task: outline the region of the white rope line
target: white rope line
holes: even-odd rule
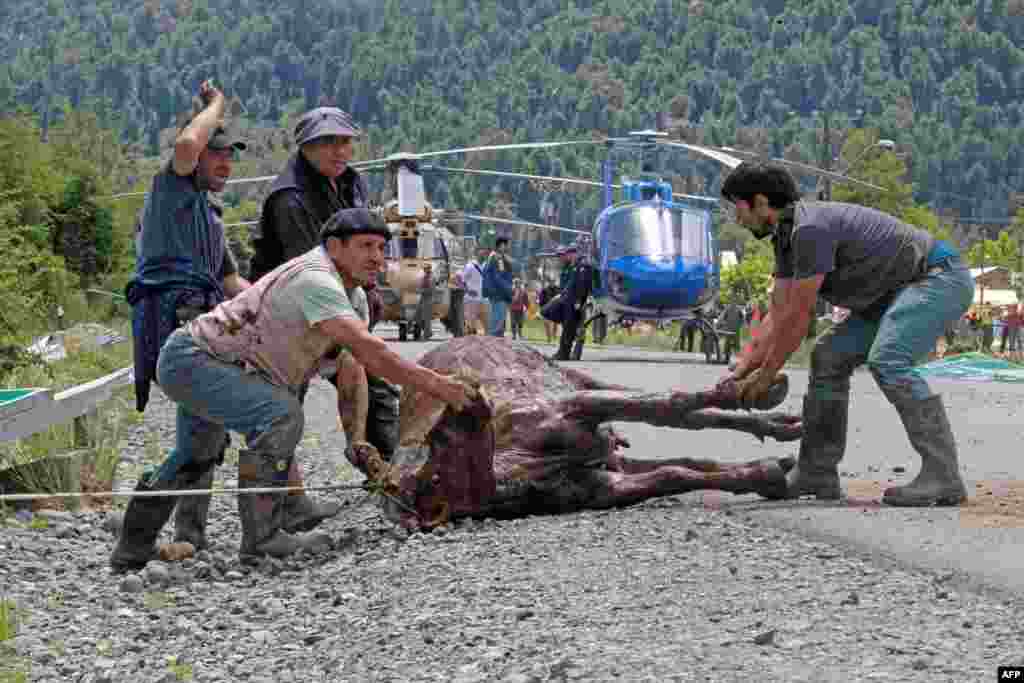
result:
[[[370,490],[363,484],[343,484],[339,485],[272,487],[194,489],[171,491],[145,491],[121,490],[94,492],[71,492],[16,494],[0,494],[0,504],[10,501],[30,501],[54,498],[75,499],[98,497],[175,497],[217,495],[246,495],[303,492],[310,491]]]

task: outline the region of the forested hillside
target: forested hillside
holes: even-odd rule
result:
[[[1024,0],[576,0],[323,0],[313,3],[296,0],[3,0],[0,11],[0,111],[24,104],[40,114],[45,129],[65,104],[96,109],[139,154],[154,155],[202,78],[213,77],[241,101],[247,124],[276,128],[295,112],[328,101],[350,110],[369,132],[372,153],[494,142],[584,137],[652,126],[656,112],[668,112],[677,135],[716,144],[738,144],[817,163],[825,158],[821,130],[829,115],[837,154],[849,128],[872,128],[905,151],[917,201],[970,216],[1007,216],[1009,194],[1024,187]],[[452,177],[431,182],[435,202],[482,209],[501,190],[523,218],[538,217],[540,195],[528,186]],[[596,176],[598,151],[572,150],[501,158],[496,163],[520,170]],[[679,174],[687,189],[717,190],[719,168],[670,156],[668,172]],[[565,214],[598,206],[591,194],[557,197]]]

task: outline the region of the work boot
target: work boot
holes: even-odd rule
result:
[[[889,505],[906,507],[943,506],[957,506],[967,501],[967,490],[960,475],[955,440],[940,396],[936,395],[925,399],[899,401],[894,403],[906,429],[910,442],[922,459],[921,469],[913,481],[907,485],[888,488],[884,492],[882,502]]]
[[[805,495],[812,495],[821,500],[838,500],[843,496],[837,466],[844,456],[846,442],[849,398],[847,392],[827,399],[810,393],[804,397],[803,412],[803,434],[797,464],[786,474],[788,498],[798,498]]]
[[[110,557],[110,566],[114,573],[136,572],[144,568],[149,561],[157,558],[156,539],[174,511],[177,498],[170,496],[165,497],[135,497],[131,498],[124,515],[121,530],[115,547]],[[146,485],[145,476],[136,486],[135,491],[142,492],[157,490],[169,490],[174,487],[160,481],[153,489]]]
[[[315,550],[331,546],[330,538],[323,534],[291,534],[284,530],[286,499],[287,493],[275,494],[269,493],[247,494],[242,491],[238,497],[238,505],[242,526],[242,536],[240,556],[243,561],[250,561],[266,556],[285,557],[304,549]],[[248,450],[239,450],[239,489],[285,487],[288,482],[288,473],[294,456],[275,456]]]
[[[366,424],[366,440],[375,446],[381,456],[388,462],[397,448],[399,440],[399,416],[400,392],[396,386],[381,378],[367,374],[368,412]]]
[[[209,548],[205,532],[211,496],[183,496],[178,499],[177,508],[175,512],[175,527],[174,542],[189,542],[197,551]],[[208,469],[200,475],[198,479],[183,484],[188,488],[197,489],[211,489],[214,477],[214,468],[212,462]]]
[[[292,492],[284,495],[284,518],[283,529],[290,533],[310,531],[317,526],[324,520],[337,515],[342,508],[338,503],[316,502],[303,492]],[[288,486],[302,486],[303,480],[300,467],[293,456],[288,475]]]

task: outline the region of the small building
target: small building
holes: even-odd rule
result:
[[[987,289],[997,289],[1008,290],[1012,288],[1011,277],[1010,270],[1004,267],[997,266],[982,268],[971,268],[970,273],[976,284],[976,287],[983,287]]]

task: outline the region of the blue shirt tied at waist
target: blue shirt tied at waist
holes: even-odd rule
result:
[[[129,304],[133,307],[132,323],[136,410],[142,412],[148,402],[150,385],[155,378],[159,352],[169,336],[178,326],[177,308],[183,305],[197,306],[208,310],[226,299],[221,283],[210,276],[195,272],[190,261],[180,260],[158,263],[137,273],[126,287],[125,294]]]
[[[960,255],[958,251],[951,245],[947,242],[943,240],[937,240],[933,248],[928,255],[927,260],[927,266],[931,267],[939,265],[948,260],[953,259],[959,259]]]

